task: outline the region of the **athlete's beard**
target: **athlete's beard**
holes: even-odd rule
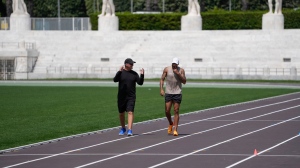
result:
[[[173,63],[172,65],[172,69],[177,69],[178,67],[178,65]]]

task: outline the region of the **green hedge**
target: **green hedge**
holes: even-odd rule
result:
[[[261,29],[262,27],[262,18],[263,12],[233,12],[231,13],[224,13],[220,14],[216,13],[204,13],[202,14],[203,30],[221,30],[242,29]]]
[[[247,29],[262,29],[262,17],[267,11],[241,12],[216,11],[212,12],[201,12],[202,20],[202,30],[224,30]],[[116,14],[119,18],[119,30],[180,30],[181,22],[181,17],[187,13],[177,13],[155,14],[139,14],[121,13]],[[300,28],[300,10],[296,11],[290,10],[283,12],[285,21],[285,29],[296,29]],[[98,30],[98,14],[93,14],[90,16],[92,25],[92,30]]]

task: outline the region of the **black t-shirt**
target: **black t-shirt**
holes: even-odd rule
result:
[[[140,85],[143,85],[144,79],[144,74],[141,74],[140,78],[139,76],[135,71],[131,70],[129,71],[123,70],[117,72],[116,75],[113,80],[115,81],[113,82],[119,82],[118,95],[118,99],[136,99],[136,83]]]

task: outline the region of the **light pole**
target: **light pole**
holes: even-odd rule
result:
[[[229,0],[229,11],[231,11],[231,0]]]
[[[133,0],[131,0],[131,13],[133,13]]]
[[[58,17],[60,17],[60,0],[58,0],[57,2],[58,10],[57,8],[58,12]]]
[[[61,23],[60,16],[60,0],[57,1],[58,11],[58,30],[62,29],[61,28],[61,24],[60,21]]]
[[[93,13],[95,13],[95,0],[93,0]]]
[[[165,13],[165,0],[162,0],[163,6],[163,13]]]

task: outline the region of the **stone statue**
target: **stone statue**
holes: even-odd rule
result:
[[[275,0],[276,4],[275,5],[275,9],[274,14],[282,14],[282,0]],[[273,14],[273,6],[272,1],[274,0],[268,0],[269,10],[270,11],[266,14]]]
[[[200,6],[198,0],[188,0],[188,16],[200,16]]]
[[[99,16],[105,16],[103,15],[108,16],[115,16],[115,7],[113,1],[114,0],[104,0],[101,2],[103,2],[101,15]]]
[[[13,14],[20,15],[28,15],[27,10],[26,4],[25,4],[24,0],[13,0],[12,7],[13,5]]]

